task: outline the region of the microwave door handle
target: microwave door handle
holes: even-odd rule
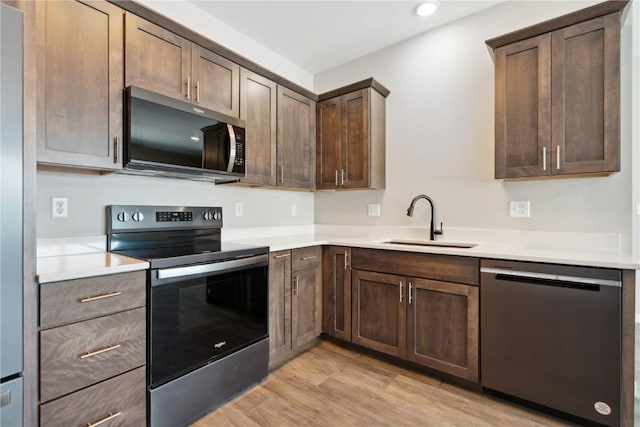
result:
[[[235,132],[231,124],[227,124],[228,133],[229,137],[230,150],[229,161],[228,165],[227,172],[233,172],[233,168],[235,163],[236,157],[236,145]]]

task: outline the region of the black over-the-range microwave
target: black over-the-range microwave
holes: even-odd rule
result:
[[[224,115],[197,105],[175,99],[136,87],[130,86],[125,89],[125,142],[123,153],[123,172],[142,175],[160,176],[209,181],[219,183],[236,182],[245,177],[245,121]]]

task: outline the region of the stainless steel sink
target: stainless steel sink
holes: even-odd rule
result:
[[[453,242],[437,241],[422,240],[400,239],[390,239],[382,241],[378,243],[392,244],[414,246],[432,247],[453,248],[461,248],[466,249],[475,247],[478,244],[472,243]]]

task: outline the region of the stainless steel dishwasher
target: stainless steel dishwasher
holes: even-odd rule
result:
[[[588,420],[607,425],[620,425],[621,381],[621,274],[619,270],[507,261],[483,260],[481,264],[481,384],[486,389],[493,390]]]

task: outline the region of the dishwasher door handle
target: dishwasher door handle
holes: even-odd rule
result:
[[[504,269],[502,268],[494,268],[484,267],[479,270],[483,273],[494,274],[496,280],[506,280],[533,283],[551,286],[564,286],[583,287],[589,290],[594,290],[599,286],[606,286],[621,287],[622,283],[618,280],[613,280],[592,278],[575,276],[561,275]]]

